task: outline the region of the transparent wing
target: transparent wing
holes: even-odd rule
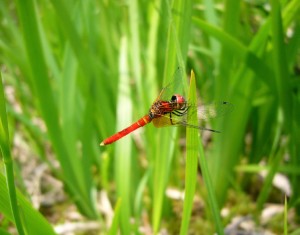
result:
[[[233,111],[234,107],[231,103],[224,101],[220,102],[219,102],[203,105],[197,107],[197,113],[198,119],[203,120],[208,120],[210,119],[222,117]],[[190,108],[193,110],[196,108]]]
[[[200,126],[201,123],[204,119],[204,121],[212,119],[221,117],[233,111],[234,106],[231,103],[223,101],[222,102],[218,102],[210,104],[199,106],[192,104],[187,103],[188,111],[191,114],[197,112],[197,116],[199,121],[199,125],[198,126],[192,125],[188,117],[187,113],[182,115],[178,115],[178,113],[174,112],[168,113],[161,116],[153,119],[153,123],[155,127],[176,126],[180,125],[199,129],[207,129],[204,127]]]
[[[169,84],[166,85],[161,91],[159,95],[156,100],[162,100],[169,101],[174,94],[180,94],[184,96],[185,95],[184,92],[183,79],[185,79],[185,74],[182,68],[178,66],[174,74],[173,73],[173,77]]]

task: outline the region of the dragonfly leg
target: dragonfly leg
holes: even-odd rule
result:
[[[172,117],[172,112],[169,113],[170,119],[170,121],[172,125],[174,125]]]

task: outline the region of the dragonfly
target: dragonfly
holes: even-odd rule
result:
[[[158,96],[152,104],[147,114],[128,127],[107,138],[100,143],[100,146],[109,145],[129,134],[137,129],[142,127],[152,122],[156,128],[170,126],[182,126],[219,133],[221,132],[200,125],[203,120],[207,120],[225,115],[233,109],[233,105],[229,102],[223,101],[201,106],[190,102],[184,97],[183,84],[183,70],[179,67],[174,74],[170,83],[162,89]],[[188,111],[191,114],[197,111],[197,116],[199,121],[199,125],[193,125],[189,118]]]

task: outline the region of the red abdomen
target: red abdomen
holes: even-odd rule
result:
[[[101,146],[110,144],[116,141],[130,133],[135,130],[139,128],[144,126],[152,121],[152,118],[148,115],[146,115],[140,119],[136,122],[134,123],[130,126],[109,137],[101,142]]]

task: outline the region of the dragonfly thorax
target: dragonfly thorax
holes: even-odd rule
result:
[[[185,110],[184,111],[185,113],[187,108],[186,101],[183,96],[176,94],[172,96],[170,101],[159,100],[155,102],[154,102],[149,111],[149,114],[150,118],[157,118],[162,116],[166,114],[172,113],[175,111]]]

